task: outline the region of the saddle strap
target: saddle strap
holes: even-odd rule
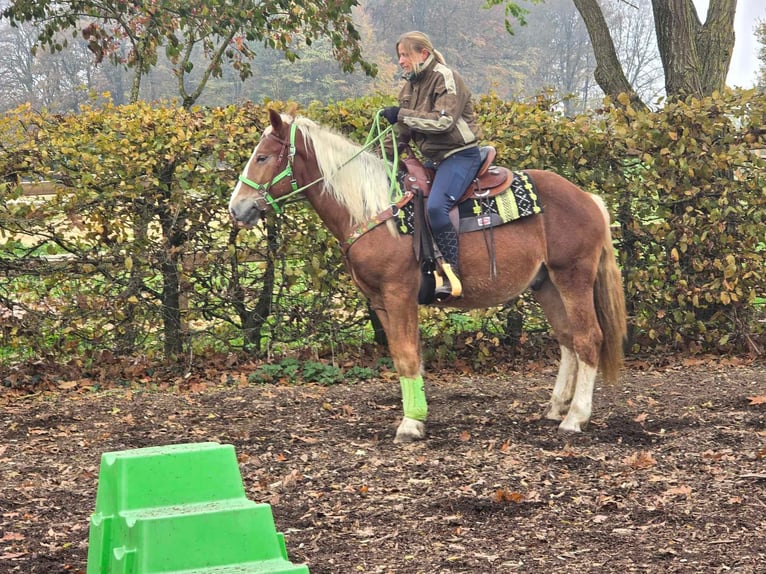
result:
[[[485,229],[483,234],[488,255],[490,267],[490,279],[494,280],[497,276],[497,267],[495,246],[494,233],[494,226],[491,226],[487,229]]]
[[[344,256],[355,242],[365,234],[397,215],[400,209],[404,207],[413,197],[412,193],[405,192],[404,196],[398,202],[372,218],[353,229],[342,243],[340,243],[340,248]]]

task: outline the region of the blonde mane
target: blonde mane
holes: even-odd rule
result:
[[[387,165],[383,159],[367,151],[360,151],[362,147],[340,134],[326,127],[322,127],[306,117],[298,117],[293,121],[309,147],[313,149],[319,169],[323,177],[324,190],[332,195],[335,200],[348,210],[352,225],[358,225],[381,213],[391,205]]]

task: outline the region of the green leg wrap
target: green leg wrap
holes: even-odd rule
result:
[[[421,375],[414,378],[400,377],[400,382],[402,393],[402,397],[404,416],[419,421],[426,421],[428,410],[424,388],[424,382]]]

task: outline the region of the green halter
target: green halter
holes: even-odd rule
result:
[[[271,136],[284,145],[280,153],[280,159],[284,154],[285,150],[289,149],[286,167],[265,184],[261,184],[254,182],[243,175],[239,175],[238,180],[257,191],[262,193],[262,197],[272,208],[277,214],[281,213],[281,208],[279,207],[278,200],[272,197],[269,192],[271,188],[282,180],[289,177],[291,185],[292,191],[288,194],[279,198],[280,202],[303,191],[307,186],[303,188],[299,188],[293,173],[293,161],[296,151],[295,141],[296,135],[296,125],[292,123],[289,142],[280,139],[275,136]]]

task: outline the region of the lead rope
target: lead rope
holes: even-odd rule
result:
[[[387,174],[389,181],[389,197],[392,204],[398,203],[402,199],[403,194],[397,178],[398,172],[399,156],[398,147],[396,139],[396,134],[392,124],[382,130],[380,125],[381,109],[376,113],[370,130],[368,134],[364,149],[373,143],[381,142],[381,155],[387,167]],[[390,131],[393,154],[393,158],[391,162],[388,161],[386,148],[384,138]]]

